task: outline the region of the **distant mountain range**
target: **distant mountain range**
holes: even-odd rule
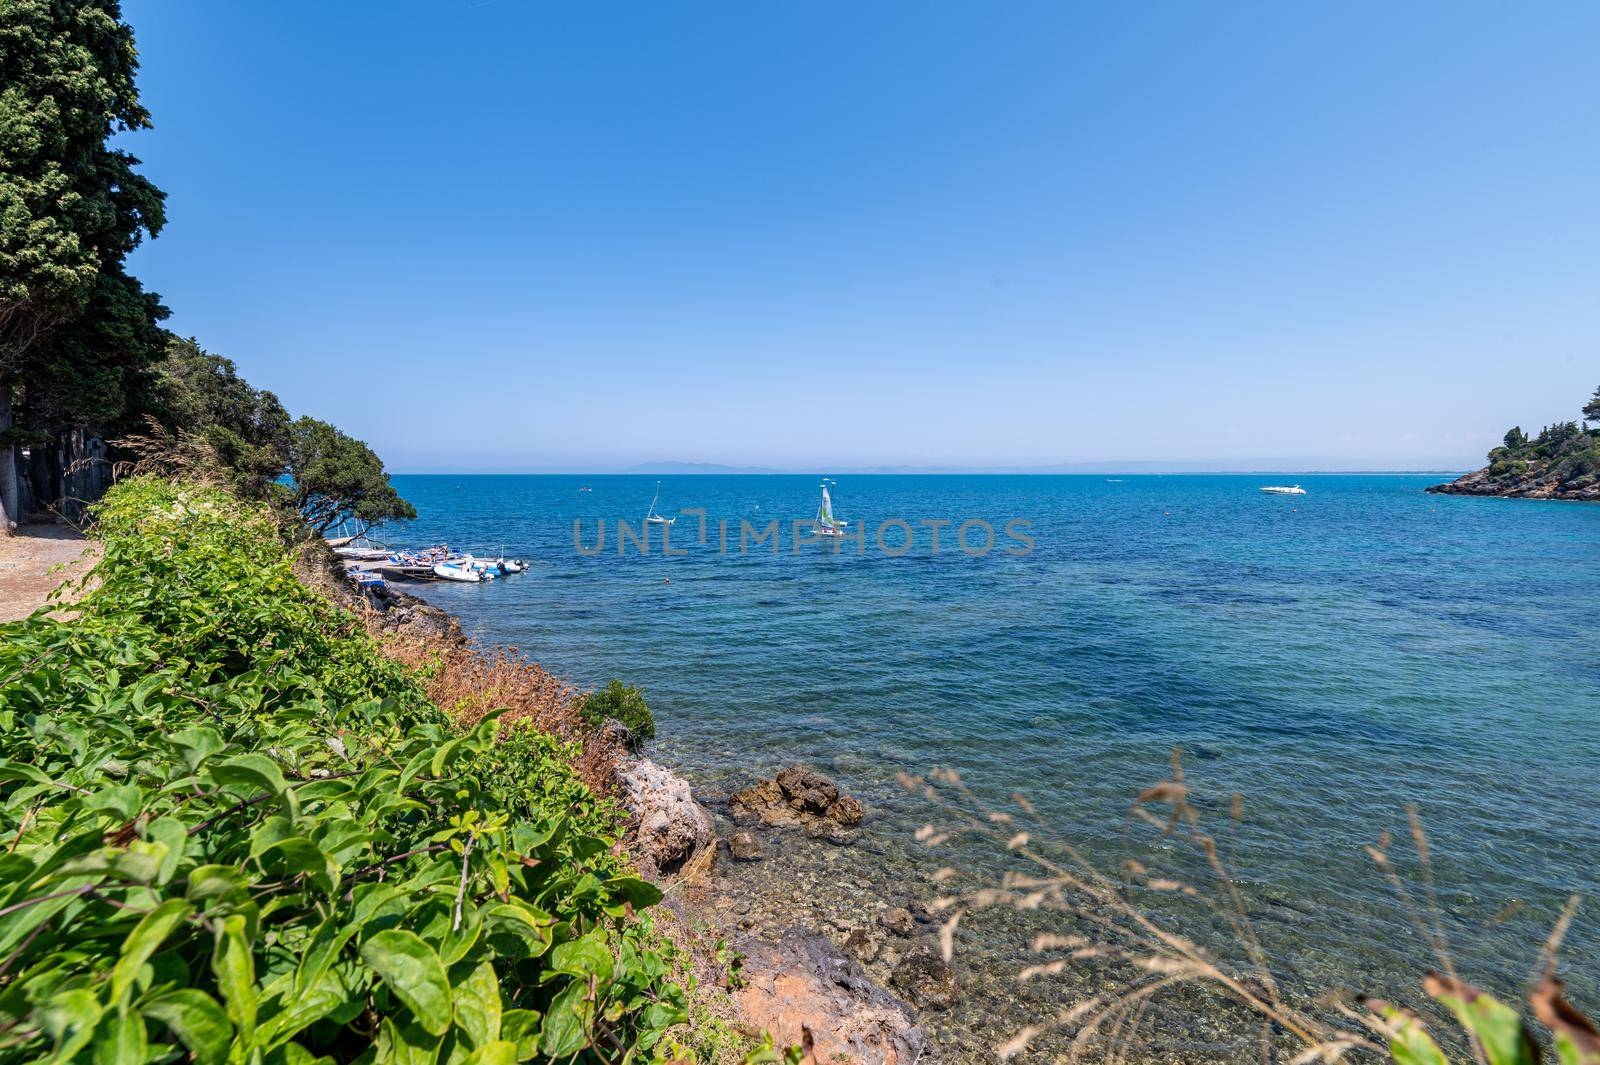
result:
[[[1453,469],[1431,468],[1408,470],[1353,469],[1332,463],[1313,460],[1273,465],[1254,465],[1242,462],[1208,461],[1171,462],[1148,460],[1132,461],[1072,463],[1028,467],[1016,466],[980,467],[958,466],[872,466],[814,470],[722,465],[710,463],[666,461],[641,463],[620,472],[631,474],[669,476],[708,474],[826,474],[831,476],[896,474],[905,475],[928,474],[1132,474],[1225,473],[1248,474],[1271,473],[1420,473],[1434,474],[1459,472]]]

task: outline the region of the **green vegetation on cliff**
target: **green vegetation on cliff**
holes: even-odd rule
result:
[[[298,581],[283,528],[266,508],[213,489],[143,477],[118,485],[96,511],[105,551],[91,585],[63,620],[40,615],[0,629],[0,831],[9,842],[0,868],[0,1060],[241,1062],[619,1060],[664,1056],[666,1029],[684,1019],[683,997],[642,911],[660,898],[656,888],[630,875],[615,852],[616,812],[574,776],[561,743],[491,714],[466,730],[433,704],[413,671],[384,657],[356,620]]]
[[[1501,445],[1489,451],[1487,467],[1444,485],[1433,486],[1429,491],[1445,493],[1587,500],[1600,500],[1600,426],[1589,428],[1587,422],[1600,422],[1600,387],[1582,410],[1583,424],[1573,420],[1544,427],[1537,436],[1531,438],[1518,426],[1507,431]]]

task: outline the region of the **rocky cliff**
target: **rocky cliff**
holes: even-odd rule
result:
[[[1507,469],[1498,469],[1493,465],[1465,475],[1453,481],[1429,487],[1427,491],[1431,493],[1600,502],[1600,471],[1572,469],[1570,463],[1530,461]]]

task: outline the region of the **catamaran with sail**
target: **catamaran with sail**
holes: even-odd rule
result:
[[[656,507],[659,501],[662,483],[658,480],[655,495],[652,501],[649,511],[645,520],[647,524],[664,525],[672,525],[676,519],[664,517],[656,512]]]
[[[837,484],[824,477],[821,487],[821,497],[818,511],[812,530],[815,535],[827,537],[843,537],[845,528],[849,523],[835,517],[828,486],[830,483]]]

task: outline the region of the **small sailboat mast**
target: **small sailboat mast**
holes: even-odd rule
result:
[[[652,501],[645,520],[647,524],[671,525],[676,519],[670,519],[656,513],[656,508],[658,504],[661,490],[661,483],[658,479],[656,487],[656,493]]]

